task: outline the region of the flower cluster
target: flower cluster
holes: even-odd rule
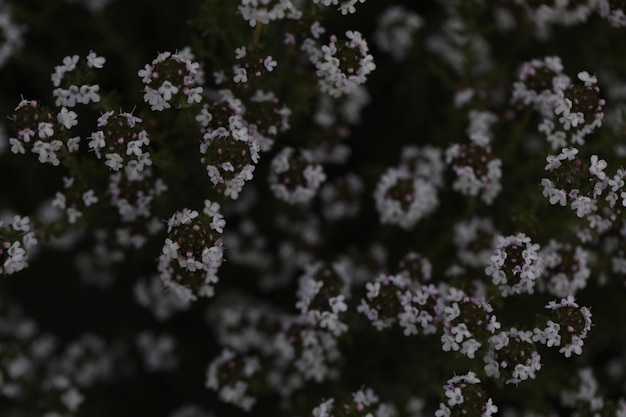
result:
[[[489,340],[489,351],[484,357],[485,366],[484,369],[487,375],[503,381],[508,384],[517,384],[522,381],[536,378],[536,372],[542,368],[541,357],[534,346],[533,339],[533,332],[519,330],[515,328],[508,329],[492,336]]]
[[[334,178],[324,184],[320,190],[319,195],[324,204],[323,213],[325,218],[332,221],[344,218],[349,218],[356,217],[360,210],[361,206],[361,199],[364,189],[363,182],[357,174],[349,173],[344,176]]]
[[[444,331],[441,337],[442,347],[443,351],[458,351],[470,358],[474,358],[477,351],[495,332],[501,325],[493,314],[493,308],[483,299],[472,297],[465,295],[461,292],[451,293],[449,305],[444,308],[443,327]]]
[[[5,275],[10,275],[20,271],[28,266],[28,258],[29,254],[34,248],[38,242],[35,232],[29,218],[15,215],[12,220],[5,225],[3,221],[0,221],[0,276]]]
[[[538,128],[546,137],[553,149],[559,149],[567,146],[584,144],[584,138],[602,125],[604,117],[603,108],[606,102],[600,95],[596,77],[585,71],[579,72],[576,81],[572,81],[569,76],[563,73],[564,69],[560,57],[550,56],[541,60],[537,59],[524,63],[519,70],[519,81],[514,83],[513,100],[531,106],[540,113],[543,118]]]
[[[200,85],[203,81],[204,74],[199,63],[193,61],[194,57],[187,48],[177,53],[165,52],[160,53],[150,64],[146,64],[138,73],[145,85],[144,90],[144,99],[151,107],[152,111],[161,111],[172,107],[179,108],[201,102],[203,89]]]
[[[56,192],[55,196],[51,203],[52,206],[64,212],[70,224],[76,223],[83,215],[87,208],[96,204],[99,200],[93,189],[88,189],[86,185],[82,183],[74,177],[63,177],[63,191]]]
[[[270,91],[256,90],[247,103],[245,113],[245,119],[248,130],[253,136],[261,151],[265,152],[269,151],[274,143],[276,136],[289,130],[289,118],[291,114],[291,110],[279,101],[275,94]]]
[[[209,105],[205,104],[196,119],[202,127],[203,136],[200,146],[201,162],[206,165],[207,173],[211,182],[218,192],[222,193],[226,196],[237,199],[245,182],[252,179],[254,170],[259,158],[259,147],[258,143],[245,125],[242,115],[243,110],[241,101],[235,98],[229,90],[222,90],[220,100]]]
[[[219,211],[219,204],[206,200],[204,209],[201,216],[197,211],[186,209],[175,213],[168,221],[168,236],[165,241],[158,264],[159,275],[165,286],[171,290],[183,301],[193,301],[200,297],[211,297],[214,293],[214,286],[218,280],[216,273],[223,260],[223,252],[221,235],[225,222]]]
[[[236,49],[236,57],[238,64],[232,66],[232,82],[236,85],[245,85],[254,78],[259,77],[268,72],[272,72],[277,65],[277,62],[270,56],[263,56],[257,51],[248,51],[245,46],[243,46]],[[223,82],[227,80],[219,80]]]
[[[419,220],[435,211],[439,204],[438,189],[442,186],[444,166],[440,149],[433,147],[425,147],[407,146],[402,149],[400,166],[388,168],[380,178],[374,193],[374,197],[380,220],[384,224],[395,224],[406,230],[413,228]]]
[[[419,220],[430,214],[438,207],[439,203],[436,187],[431,183],[415,175],[406,169],[390,167],[381,177],[377,185],[374,196],[381,223],[386,224],[394,224],[408,230],[414,227]]]
[[[374,39],[378,48],[383,51],[388,52],[396,61],[400,61],[405,58],[413,44],[413,39],[414,33],[424,25],[423,19],[417,14],[401,6],[393,5],[387,8],[379,17],[377,23],[377,30],[374,34]]]
[[[373,56],[369,54],[368,42],[362,37],[361,32],[353,31],[346,32],[347,41],[339,40],[334,34],[330,38],[330,44],[322,46],[320,55],[312,54],[310,57],[317,69],[316,73],[318,77],[321,91],[335,97],[339,97],[350,93],[366,81],[368,76],[376,67],[373,60]]]
[[[487,394],[480,386],[480,380],[475,373],[471,371],[464,375],[459,375],[449,379],[444,387],[445,398],[445,402],[440,403],[439,408],[435,413],[435,417],[446,417],[468,415],[484,417],[489,417],[495,414],[498,410],[491,398],[487,398]]]
[[[589,267],[589,252],[580,246],[573,247],[570,243],[563,243],[551,240],[540,252],[544,262],[545,268],[539,283],[545,286],[547,291],[555,296],[560,297],[574,296],[579,291],[585,288],[590,277],[591,271]]]
[[[218,392],[219,398],[225,402],[233,404],[248,412],[255,405],[256,399],[250,395],[251,381],[260,370],[260,365],[258,359],[252,356],[239,356],[226,348],[221,354],[211,362],[207,371],[206,386],[210,389]]]
[[[618,3],[614,3],[604,0],[600,0],[595,2],[596,8],[599,15],[608,20],[613,26],[618,27],[622,27],[626,26],[626,12],[624,6]]]
[[[591,319],[591,313],[589,309],[585,307],[580,307],[575,301],[574,296],[569,296],[560,300],[560,302],[552,301],[545,307],[551,311],[551,318],[547,321],[545,329],[535,332],[535,339],[548,346],[560,346],[559,352],[570,358],[573,352],[579,355],[582,353],[582,347],[592,324]]]
[[[340,10],[342,14],[351,14],[356,12],[356,8],[355,5],[359,3],[365,3],[365,0],[312,0],[316,4],[321,4],[325,6],[339,5],[338,10]]]
[[[362,299],[357,311],[365,315],[375,328],[380,331],[396,324],[403,329],[403,333],[408,336],[421,333],[426,334],[432,334],[436,332],[444,309],[444,299],[439,288],[431,284],[423,285],[411,275],[417,271],[408,268],[409,262],[419,259],[419,255],[412,256],[407,256],[405,261],[401,263],[407,266],[398,275],[379,275],[374,281],[366,283],[367,296]],[[417,274],[423,279],[425,270]]]
[[[563,407],[568,410],[574,410],[577,414],[584,415],[609,415],[622,416],[626,411],[626,402],[621,398],[616,400],[608,397],[601,389],[600,383],[594,374],[594,370],[589,367],[578,369],[576,376],[571,378],[569,382],[573,389],[571,390],[563,390],[560,401]]]
[[[349,278],[343,266],[336,263],[328,266],[318,262],[307,267],[304,275],[299,278],[298,300],[296,306],[302,315],[306,316],[310,323],[326,329],[336,336],[348,330],[347,325],[339,318],[347,309],[346,300],[350,286]]]
[[[510,236],[498,236],[496,239],[496,247],[485,269],[485,274],[492,278],[493,284],[497,285],[503,296],[526,293],[532,294],[534,291],[536,280],[542,273],[545,267],[544,260],[539,254],[540,245],[531,243],[531,238],[520,232],[519,234]]]
[[[481,200],[488,204],[492,203],[501,190],[500,179],[502,175],[501,168],[501,160],[493,157],[490,145],[492,138],[490,127],[496,121],[495,114],[488,112],[481,112],[473,110],[469,112],[470,124],[467,130],[470,143],[454,144],[446,149],[446,162],[451,166],[457,177],[453,185],[453,189],[465,195],[474,196],[480,195]]]
[[[141,124],[142,120],[130,113],[120,113],[115,116],[113,111],[109,111],[98,118],[97,125],[101,130],[93,132],[89,138],[88,146],[95,154],[98,159],[104,159],[107,167],[113,171],[123,170],[127,178],[132,181],[142,179],[144,169],[152,164],[149,153],[143,150],[150,142],[149,136]]]
[[[298,151],[291,147],[286,147],[274,156],[271,163],[269,179],[270,186],[272,191],[277,198],[290,204],[302,204],[307,203],[312,200],[322,183],[326,180],[326,176],[321,165],[315,164],[309,152],[305,150]]]
[[[177,368],[177,357],[174,352],[176,345],[176,340],[170,335],[165,334],[161,335],[156,335],[150,332],[145,331],[136,336],[136,343],[141,355],[143,359],[143,364],[146,369],[151,372],[165,371]]]
[[[63,60],[62,65],[55,66],[55,72],[51,75],[51,79],[55,88],[52,95],[56,98],[55,105],[60,106],[74,107],[78,104],[98,103],[101,99],[100,94],[100,86],[97,84],[90,84],[90,80],[94,77],[94,69],[102,69],[106,61],[105,58],[97,55],[91,50],[85,59],[87,63],[80,61],[79,55],[66,56]]]
[[[496,243],[496,238],[499,234],[496,230],[490,218],[482,217],[472,217],[470,220],[457,223],[454,228],[454,243],[457,248],[457,257],[463,266],[475,268],[483,268],[489,264],[490,259],[494,252]]]
[[[190,306],[189,300],[184,300],[178,297],[175,292],[167,291],[165,285],[158,275],[156,275],[150,278],[137,281],[133,288],[133,292],[136,302],[143,307],[149,309],[156,318],[161,321],[165,321],[178,312],[187,310]]]
[[[252,28],[259,24],[263,24],[264,25],[276,20],[280,20],[288,17],[292,19],[299,17],[300,15],[291,0],[241,0],[241,5],[238,6],[238,11],[242,18],[248,22]]]
[[[78,124],[77,114],[65,107],[56,115],[46,106],[35,100],[21,100],[11,117],[17,137],[9,138],[12,152],[16,154],[25,154],[27,150],[38,155],[39,162],[59,166],[64,154],[78,151],[80,137],[69,137],[69,129]]]
[[[351,401],[340,404],[336,404],[338,401],[334,398],[323,400],[318,406],[313,409],[312,414],[313,417],[331,417],[335,415],[343,415],[347,417],[390,417],[396,415],[397,411],[393,406],[385,403],[381,403],[379,398],[371,388],[362,388],[354,393],[353,391]],[[337,412],[333,412],[336,408]]]
[[[604,172],[607,167],[607,162],[596,155],[591,155],[588,162],[578,156],[579,152],[577,148],[571,147],[562,149],[561,153],[557,155],[550,155],[546,158],[547,164],[544,169],[549,173],[549,178],[542,178],[543,195],[548,198],[551,205],[570,206],[571,210],[575,212],[577,217],[586,219],[590,230],[597,235],[605,234],[617,224],[619,224],[622,214],[623,200],[621,205],[618,200],[626,195],[623,191],[625,172],[621,169],[611,178]]]

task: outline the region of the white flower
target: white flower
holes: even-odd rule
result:
[[[67,142],[67,147],[69,152],[75,152],[79,149],[79,145],[81,138],[78,136],[70,138],[69,138]]]
[[[67,129],[69,129],[78,124],[77,116],[76,112],[70,111],[65,107],[63,107],[57,116],[57,121]]]
[[[203,100],[202,99],[203,88],[198,86],[190,89],[189,92],[187,99],[187,104],[199,103]]]
[[[447,352],[451,350],[457,351],[459,350],[459,346],[456,342],[454,338],[448,333],[444,333],[441,337],[442,346],[442,350]]]
[[[571,208],[576,211],[576,215],[581,218],[587,215],[592,213],[597,210],[597,201],[590,198],[586,196],[577,196],[571,204]]]
[[[15,138],[9,138],[9,143],[11,146],[11,152],[15,154],[25,154],[25,149],[22,142],[19,140]],[[622,193],[622,194],[626,194],[626,193]]]
[[[240,47],[235,49],[235,58],[238,60],[244,58],[246,55],[246,47],[244,46]]]
[[[560,159],[556,156],[552,155],[548,155],[546,158],[547,165],[543,168],[547,171],[551,171],[560,167],[561,165]]]
[[[563,97],[559,97],[559,99],[558,103],[554,108],[554,113],[557,115],[563,114],[561,115],[565,116],[569,116],[572,105],[572,101],[568,99]]]
[[[67,56],[63,58],[63,64],[61,68],[64,72],[68,72],[74,70],[79,59],[79,55],[75,55],[71,56]]]
[[[313,409],[312,413],[313,417],[330,417],[333,415],[331,414],[334,402],[334,399],[330,399],[323,402],[317,407]]]
[[[577,76],[580,80],[584,82],[585,86],[589,87],[594,85],[598,82],[596,76],[592,76],[586,71],[582,71],[577,74]]]
[[[345,312],[347,309],[347,305],[345,302],[345,298],[343,295],[339,295],[335,297],[331,297],[329,300],[329,304],[331,307],[334,313],[336,314],[340,312]]]
[[[606,174],[602,171],[607,167],[607,163],[605,160],[599,159],[597,155],[592,155],[590,159],[591,167],[590,165],[589,172],[596,176],[601,180],[603,180],[606,178]]]
[[[447,400],[449,406],[453,406],[464,403],[464,398],[462,394],[461,389],[457,387],[454,387],[454,388],[446,390],[445,394],[448,399]]]
[[[100,88],[99,85],[84,85],[80,87],[80,98],[79,102],[83,104],[88,104],[90,101],[96,103],[100,101],[100,96],[98,92]]]
[[[175,86],[168,80],[165,80],[157,90],[161,95],[165,101],[170,101],[172,98],[172,96],[178,93],[179,89]]]
[[[270,56],[268,56],[264,61],[264,65],[268,72],[270,72],[277,66],[277,62]]]
[[[450,329],[450,334],[454,336],[455,340],[457,343],[461,343],[465,338],[467,338],[471,337],[471,334],[468,329],[466,324],[462,323],[460,323]]]
[[[38,136],[43,139],[48,138],[54,135],[53,125],[51,123],[45,122],[40,122],[38,125]]]
[[[118,171],[123,168],[123,159],[119,154],[115,153],[107,153],[109,154],[105,154],[105,156],[106,160],[105,165],[109,167],[111,170]]]
[[[314,21],[312,25],[311,23],[310,30],[311,34],[313,38],[318,39],[326,30],[320,23],[319,21]]]
[[[367,298],[371,299],[377,297],[380,291],[380,282],[370,282],[366,284],[367,294]]]
[[[438,408],[435,412],[435,417],[450,417],[451,415],[451,410],[446,406],[442,403],[440,403],[439,410]]]
[[[100,57],[96,55],[92,50],[86,57],[87,61],[87,65],[92,68],[96,68],[99,69],[103,68],[104,64],[106,60],[104,57]]]
[[[241,67],[237,65],[236,65],[234,66],[233,67],[233,71],[234,75],[233,80],[236,83],[245,83],[248,81],[246,69]]]
[[[82,196],[83,202],[86,207],[88,207],[98,202],[98,198],[95,194],[94,190],[89,190],[82,194]]]
[[[190,223],[192,219],[196,218],[199,214],[196,210],[192,210],[185,208],[179,213],[178,218],[181,224],[186,224]]]
[[[561,153],[558,157],[560,158],[558,159],[566,159],[570,161],[571,161],[575,158],[578,153],[579,152],[577,148],[571,147],[567,147],[562,149]]]

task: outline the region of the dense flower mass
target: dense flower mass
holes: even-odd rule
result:
[[[622,0],[456,0],[189,0],[174,2],[94,0],[0,0],[0,219],[0,417],[158,416],[171,417],[311,416],[316,417],[481,417],[626,416],[626,332],[619,318],[625,315],[626,247],[626,67],[623,52],[626,2]]]

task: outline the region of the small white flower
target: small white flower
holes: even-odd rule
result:
[[[157,90],[161,95],[165,101],[170,101],[172,98],[172,96],[178,93],[179,89],[175,86],[168,80],[165,80],[162,84]]]
[[[80,141],[80,136],[76,136],[72,138],[69,138],[67,141],[67,150],[71,152],[76,152],[78,149]]]
[[[579,151],[578,150],[577,148],[571,147],[567,147],[562,149],[561,154],[557,157],[560,159],[566,159],[570,161],[574,160]]]
[[[591,167],[590,165],[589,172],[596,176],[601,180],[603,180],[606,178],[606,174],[602,171],[607,167],[607,163],[605,160],[601,159],[596,155],[592,155],[590,159]]]
[[[571,204],[571,208],[576,211],[576,215],[581,218],[587,215],[592,213],[597,210],[597,201],[590,198],[586,196],[577,196]]]
[[[67,129],[69,129],[78,124],[77,116],[76,112],[70,111],[65,107],[63,107],[57,116],[57,121]]]
[[[559,158],[553,155],[548,155],[546,158],[547,165],[543,168],[547,171],[551,171],[560,167],[561,165]]]
[[[380,282],[371,282],[366,284],[367,294],[367,298],[371,299],[377,297],[380,291]]]
[[[277,66],[277,62],[270,56],[268,56],[264,61],[264,65],[268,72],[272,72],[275,67]]]
[[[89,102],[98,103],[100,100],[100,96],[98,92],[100,88],[99,85],[84,85],[80,87],[80,98],[79,102],[83,104],[88,104]]]
[[[9,139],[9,143],[11,146],[11,152],[15,154],[23,154],[25,153],[25,149],[22,142],[15,138],[11,138]],[[622,193],[622,194],[626,194],[626,193]]]
[[[38,136],[43,139],[48,138],[54,135],[53,125],[51,123],[45,122],[40,122],[38,125]]]
[[[118,171],[123,168],[123,159],[119,154],[115,153],[107,153],[109,154],[105,154],[106,162],[105,160],[105,165],[109,167],[111,170]]]
[[[585,86],[589,87],[594,85],[598,82],[596,76],[592,76],[586,71],[581,71],[583,72],[579,72],[577,76],[580,80],[584,82]]]
[[[87,65],[92,68],[96,68],[99,69],[103,68],[104,64],[106,60],[104,57],[100,57],[96,55],[92,50],[86,57],[87,61]]]
[[[72,56],[68,56],[64,57],[63,62],[63,64],[61,68],[66,72],[68,72],[74,70],[79,59],[79,55],[74,55]]]
[[[457,387],[454,387],[454,388],[446,390],[445,394],[448,399],[447,400],[449,406],[453,406],[464,403],[464,398],[462,394],[461,389]]]
[[[95,194],[94,190],[89,190],[84,193],[83,192],[82,198],[84,203],[86,207],[88,207],[98,202],[98,198]]]
[[[340,312],[345,312],[347,309],[347,305],[345,302],[345,297],[342,295],[340,295],[335,297],[331,297],[329,300],[329,304],[331,307],[333,311],[333,313],[337,314]]]
[[[248,81],[246,69],[236,65],[234,66],[233,67],[233,71],[234,75],[233,80],[236,83],[245,83]]]
[[[240,47],[235,49],[235,58],[238,60],[244,58],[246,55],[246,47],[244,46]]]

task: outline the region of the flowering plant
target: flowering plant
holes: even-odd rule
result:
[[[259,415],[332,417],[511,416],[626,416],[626,332],[621,326],[626,268],[626,146],[626,66],[619,50],[626,28],[625,4],[617,1],[371,0],[183,0],[174,3],[110,0],[0,0],[0,111],[7,117],[0,121],[0,416],[145,416],[188,417]]]

